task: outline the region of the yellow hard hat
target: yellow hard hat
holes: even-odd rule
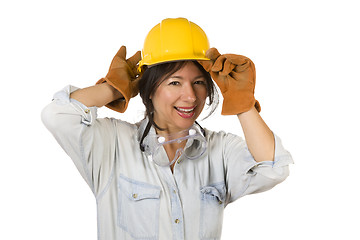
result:
[[[142,51],[142,59],[139,63],[139,71],[141,71],[142,66],[146,65],[150,66],[156,64],[172,61],[187,60],[210,60],[204,55],[209,48],[209,41],[204,31],[199,26],[192,22],[191,22],[184,18],[169,18],[164,20],[151,29],[145,39]]]

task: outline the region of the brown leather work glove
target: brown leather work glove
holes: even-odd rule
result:
[[[123,97],[108,104],[106,106],[111,109],[118,112],[125,112],[131,97],[132,98],[138,94],[138,82],[141,78],[140,74],[137,70],[137,65],[141,58],[141,51],[136,52],[133,56],[126,60],[126,47],[122,46],[115,56],[112,61],[108,72],[105,78],[100,79],[96,84],[100,84],[106,82],[116,89],[121,93]]]
[[[210,48],[206,53],[206,57],[211,60],[206,61],[202,60],[198,62],[203,66],[205,70],[209,72],[215,82],[216,82],[220,89],[224,99],[222,109],[222,115],[236,115],[247,111],[249,111],[254,105],[259,113],[261,109],[259,102],[254,97],[255,80],[256,76],[254,63],[248,58],[244,56],[232,54],[227,54],[221,55],[216,48]]]

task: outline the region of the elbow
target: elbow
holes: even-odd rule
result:
[[[41,119],[46,128],[51,132],[53,132],[54,129],[56,129],[56,124],[57,126],[56,119],[56,114],[51,107],[52,103],[51,103],[48,105],[42,110],[41,115]]]
[[[264,162],[258,165],[254,170],[257,174],[259,174],[265,178],[266,178],[276,183],[280,183],[284,181],[289,175],[289,167],[288,165],[282,166],[274,166],[274,164],[269,161],[268,162]]]
[[[289,166],[284,166],[276,169],[274,169],[274,173],[275,173],[274,179],[277,183],[281,183],[282,182],[288,177],[290,173],[289,168]]]
[[[41,115],[41,119],[46,128],[53,134],[54,134],[58,131],[61,131],[61,129],[64,125],[64,121],[62,117],[60,116],[62,115],[58,105],[55,105],[57,104],[53,102],[49,104],[42,110]]]

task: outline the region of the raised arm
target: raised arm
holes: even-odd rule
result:
[[[104,83],[77,90],[70,95],[71,98],[76,100],[80,102],[89,107],[94,107],[92,106],[100,107],[104,106],[116,100],[121,101],[121,98],[123,98],[122,94],[117,90],[106,82],[104,82]]]
[[[248,58],[244,56],[232,54],[226,54],[222,55],[214,48],[212,48],[207,51],[206,55],[211,61],[202,61],[200,62],[203,66],[210,74],[219,87],[224,98],[222,109],[222,115],[237,115],[243,130],[248,148],[256,161],[258,162],[267,161],[274,161],[275,143],[274,136],[272,132],[260,116],[259,113],[261,109],[258,101],[254,98],[255,78],[255,67],[252,61]]]
[[[261,117],[258,111],[253,107],[248,111],[237,115],[237,116],[241,124],[244,134],[248,148],[254,158],[256,162],[269,161],[274,161],[275,143],[274,136],[272,132]]]

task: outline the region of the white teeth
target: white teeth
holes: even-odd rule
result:
[[[190,109],[185,109],[177,107],[176,107],[179,111],[186,112],[190,112],[194,110],[194,108]]]

